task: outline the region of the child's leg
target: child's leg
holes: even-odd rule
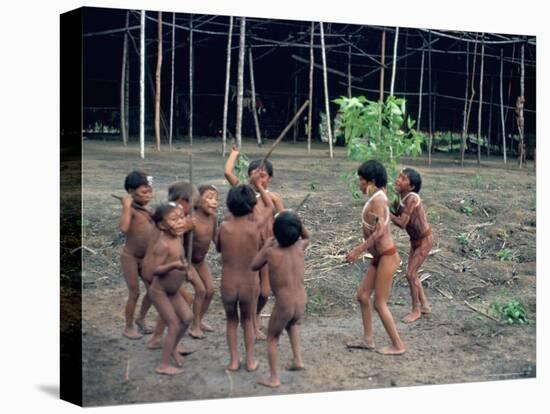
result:
[[[301,356],[301,344],[299,332],[299,326],[296,321],[291,321],[286,328],[288,333],[291,346],[293,354],[293,360],[291,364],[287,366],[287,369],[292,371],[295,370],[300,370],[304,369],[304,365]]]
[[[147,343],[146,347],[151,350],[158,349],[162,347],[162,342],[164,331],[166,326],[162,320],[160,316],[156,319],[156,322],[151,339]]]
[[[148,290],[148,282],[142,279],[143,282],[146,289],[146,293],[143,297],[140,309],[138,316],[135,321],[136,326],[141,334],[149,334],[153,333],[153,330],[147,326],[145,320],[147,313],[151,307],[152,303],[147,292]],[[141,276],[141,265],[137,268]]]
[[[276,303],[273,309],[269,320],[267,340],[267,352],[270,371],[270,376],[257,381],[258,384],[273,388],[280,387],[278,356],[278,346],[280,335],[290,319],[283,308],[281,309],[280,305]]]
[[[126,324],[123,335],[131,339],[140,339],[143,335],[137,332],[134,326],[134,317],[135,309],[139,296],[138,267],[138,259],[123,252],[121,258],[122,271],[128,288],[128,297],[125,309],[125,318]]]
[[[254,322],[255,326],[256,337],[261,340],[265,339],[265,334],[260,330],[262,329],[261,312],[265,306],[268,300],[269,294],[271,289],[269,281],[269,269],[267,265],[265,265],[259,270],[260,284],[260,293],[257,300],[256,317]]]
[[[254,346],[255,340],[256,338],[254,324],[255,319],[256,303],[258,295],[258,289],[257,288],[249,292],[239,292],[239,301],[240,319],[243,330],[246,355],[246,367],[248,371],[254,371],[258,368],[259,362],[255,359]]]
[[[409,255],[407,270],[407,274],[406,274],[410,289],[412,304],[412,309],[403,319],[403,321],[408,323],[413,322],[420,318],[422,310],[429,312],[429,307],[420,281],[417,274],[418,270],[425,260],[432,246],[429,246],[423,242],[419,247],[411,247]]]
[[[375,281],[377,277],[377,267],[370,263],[366,273],[366,274],[357,291],[357,299],[360,303],[363,326],[363,336],[359,339],[348,343],[347,347],[351,348],[370,349],[374,349],[374,343],[372,317],[372,310],[371,297],[374,290]]]
[[[181,328],[181,323],[173,305],[172,300],[163,290],[151,287],[149,291],[151,299],[161,318],[168,328],[168,332],[162,342],[161,360],[159,365],[154,371],[159,374],[174,375],[181,373],[181,370],[169,365],[169,361],[177,342],[176,341]]]
[[[172,355],[176,362],[178,366],[183,366],[183,357],[178,347],[180,341],[193,319],[193,315],[191,309],[187,303],[180,294],[175,294],[172,299],[172,303],[174,306],[175,311],[180,321],[180,330],[177,336],[175,345],[173,350]]]
[[[214,292],[213,279],[208,266],[205,259],[196,266],[197,272],[200,278],[203,283],[205,290],[205,294],[201,309],[200,310],[200,328],[204,331],[208,332],[212,332],[213,330],[203,319],[214,296]]]
[[[390,296],[392,286],[393,276],[399,265],[399,256],[397,253],[390,256],[382,256],[378,265],[377,274],[375,282],[374,307],[379,315],[382,322],[392,342],[392,346],[379,349],[377,351],[383,354],[398,355],[405,352],[405,347],[398,334],[394,320],[388,307],[387,302]]]
[[[226,336],[230,354],[230,362],[227,369],[231,371],[236,371],[239,369],[240,365],[238,353],[237,340],[238,315],[237,304],[237,297],[232,295],[230,297],[226,296],[222,297],[224,307],[226,315]]]
[[[189,330],[189,334],[192,338],[199,339],[204,339],[204,334],[200,326],[200,313],[205,297],[205,287],[195,269],[194,266],[190,266],[188,279],[192,285],[195,291],[195,295],[193,303],[193,321],[190,329]]]

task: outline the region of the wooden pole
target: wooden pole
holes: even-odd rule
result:
[[[142,9],[140,17],[140,157],[144,160],[144,150],[145,132],[144,128],[145,118],[145,19],[146,11]]]
[[[471,90],[470,99],[468,105],[467,113],[466,118],[466,123],[465,127],[466,135],[468,135],[469,123],[472,105],[475,94],[474,84],[475,80],[475,73],[477,53],[477,41],[474,46],[474,52],[472,68],[471,74]],[[477,40],[477,33],[476,35],[476,42]]]
[[[505,165],[507,161],[506,156],[506,143],[505,120],[504,115],[503,92],[503,65],[504,61],[503,56],[503,50],[501,47],[500,54],[500,90],[501,124],[502,139],[503,147],[503,160]]]
[[[488,128],[487,137],[487,157],[488,159],[490,155],[490,151],[492,128],[492,123],[493,103],[494,79],[491,75],[490,97],[489,114]]]
[[[130,84],[130,66],[129,55],[130,51],[128,49],[128,58],[126,63],[125,86],[125,92],[124,96],[125,104],[124,117],[124,121],[127,138],[129,139],[130,131],[129,118],[130,104],[129,106]]]
[[[385,69],[384,71],[385,57],[385,46],[386,34],[385,30],[382,31],[381,48],[381,61],[380,78],[380,82],[379,101],[382,103],[384,100],[384,75]]]
[[[256,108],[256,95],[254,75],[253,65],[253,61],[252,48],[249,47],[249,65],[250,77],[251,91],[252,97],[251,95],[252,113],[254,119],[257,143],[260,148],[262,145],[262,138],[261,136],[258,115]]]
[[[175,13],[173,13],[172,26],[172,31],[171,36],[172,34],[171,43],[172,48],[171,51],[171,71],[170,104],[170,110],[169,131],[169,151],[172,152],[173,130],[173,119],[174,97],[174,77],[175,55]]]
[[[307,150],[309,154],[311,149],[312,125],[312,118],[313,110],[312,112],[313,104],[312,106],[313,98],[313,83],[314,61],[314,52],[313,48],[314,34],[314,22],[311,22],[310,37],[310,60],[309,83],[309,100],[310,104],[308,110],[308,127]]]
[[[431,58],[432,54],[431,37],[431,32],[430,30],[429,35],[428,65],[428,113],[429,117],[428,122],[429,126],[428,147],[428,165],[431,166],[431,157],[433,138],[433,128],[432,105],[432,63]]]
[[[237,87],[238,91],[237,103],[236,126],[235,137],[236,135],[236,143],[238,148],[241,148],[242,138],[242,124],[243,102],[244,69],[245,40],[246,26],[246,18],[241,16],[240,23],[240,42],[239,51],[238,74],[238,83]]]
[[[161,78],[162,56],[162,12],[158,12],[158,42],[157,55],[156,78],[155,108],[155,125],[156,147],[156,151],[160,151],[160,109],[161,87]]]
[[[464,159],[465,147],[467,131],[467,113],[468,95],[469,73],[469,44],[467,41],[466,46],[466,72],[465,93],[463,113],[463,123],[461,145],[461,166],[465,165],[464,164]]]
[[[293,111],[295,114],[298,108],[298,72],[297,65],[295,65],[296,70],[294,76],[294,82],[293,107]],[[293,143],[296,144],[296,141],[298,132],[298,128],[299,122],[296,122],[293,127]]]
[[[394,42],[393,58],[392,73],[390,88],[390,96],[394,96],[394,89],[396,73],[397,55],[398,40],[399,34],[399,27],[396,27]]]
[[[419,104],[418,108],[417,125],[417,131],[420,131],[421,117],[422,110],[423,84],[424,62],[425,52],[423,49],[421,57],[420,78],[419,91]]]
[[[125,146],[127,146],[128,139],[128,135],[126,127],[126,83],[128,52],[128,33],[127,35],[129,24],[129,10],[126,13],[126,21],[125,26],[126,30],[124,33],[123,45],[122,60],[121,78],[120,95],[120,126],[123,144]]]
[[[349,42],[349,37],[348,39],[348,63],[347,67],[348,79],[348,84],[347,93],[349,99],[350,97],[350,100],[352,96],[351,87],[351,45]]]
[[[233,18],[231,15],[229,19],[228,39],[227,43],[226,70],[226,80],[225,85],[224,104],[223,119],[222,140],[222,156],[225,156],[226,152],[227,140],[227,124],[228,102],[230,79],[231,55],[231,46],[233,26]]]
[[[327,68],[326,59],[326,53],[325,48],[324,33],[323,24],[324,23],[320,22],[320,27],[321,47],[322,51],[323,71],[324,90],[325,98],[325,106],[327,126],[329,145],[329,150],[330,158],[333,158],[332,128],[331,121],[329,102],[327,75],[326,66]]]
[[[192,260],[193,241],[194,235],[194,231],[189,233],[187,247],[188,247],[187,254],[187,261],[189,266],[191,266]],[[191,150],[189,154],[189,182],[192,187],[193,184],[193,154]],[[190,205],[189,216],[191,220],[194,212],[194,203],[193,190],[190,199]]]
[[[479,96],[478,115],[477,146],[477,160],[478,166],[480,166],[481,160],[481,131],[482,113],[483,91],[483,86],[484,64],[484,58],[485,46],[483,41],[484,35],[482,35],[481,58],[480,71],[479,90],[480,98]]]
[[[189,19],[189,128],[188,132],[189,138],[189,142],[192,147],[193,144],[193,68],[194,64],[193,59],[193,16],[194,15],[190,14]]]

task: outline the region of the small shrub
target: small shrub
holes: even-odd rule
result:
[[[468,233],[462,233],[457,236],[457,240],[459,244],[463,246],[467,246],[470,242],[469,235]]]
[[[496,301],[491,304],[489,308],[489,312],[504,322],[508,324],[526,324],[528,321],[526,315],[525,307],[522,302],[516,299],[513,299],[506,302],[502,301]]]
[[[498,253],[497,251],[496,256],[499,260],[500,261],[512,261],[516,258],[512,250],[506,248],[502,248]]]

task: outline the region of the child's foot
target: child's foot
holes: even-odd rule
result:
[[[155,370],[156,373],[161,375],[165,375],[172,376],[180,374],[183,372],[183,369],[178,368],[170,366],[166,366],[168,367],[157,367]]]
[[[186,348],[185,347],[181,342],[177,345],[176,350],[176,352],[184,356],[189,355],[195,352],[195,350],[191,350]]]
[[[257,360],[255,360],[250,363],[247,362],[246,367],[247,371],[249,372],[253,372],[257,370],[259,366],[259,361]]]
[[[150,350],[160,349],[162,346],[162,338],[157,338],[151,338],[151,340],[146,344],[146,348]]]
[[[374,341],[366,341],[363,339],[359,339],[347,343],[346,346],[351,349],[359,349],[372,350],[375,348]]]
[[[412,311],[408,313],[405,317],[403,317],[402,321],[406,323],[411,323],[417,320],[421,317],[421,313],[420,310],[416,310],[418,311]]]
[[[195,339],[203,339],[205,338],[204,334],[201,329],[190,329],[188,333],[190,334],[188,335]]]
[[[270,376],[266,378],[263,378],[257,381],[257,384],[265,386],[271,388],[277,388],[280,386],[280,382],[278,381],[271,380]]]
[[[383,355],[401,355],[405,353],[405,349],[404,347],[400,348],[393,346],[389,346],[391,347],[385,347],[375,350],[379,353]]]
[[[240,367],[240,362],[238,361],[234,362],[229,362],[231,363],[227,366],[227,370],[233,372],[239,371]]]
[[[138,332],[133,328],[126,328],[123,332],[123,336],[133,340],[141,339],[144,336]]]
[[[184,360],[183,356],[182,356],[177,350],[172,353],[172,356],[176,364],[176,366],[181,367],[183,366]]]
[[[135,323],[138,332],[144,335],[148,335],[153,333],[153,330],[145,324],[145,321],[142,321],[136,320]]]
[[[431,309],[429,305],[426,305],[421,307],[421,313],[424,314],[429,314],[431,313]]]
[[[286,370],[291,371],[295,371],[304,370],[305,368],[305,367],[302,362],[298,363],[294,361],[291,362],[291,363],[286,366]]]
[[[201,322],[201,330],[205,332],[214,332],[214,330],[210,325],[205,322]]]

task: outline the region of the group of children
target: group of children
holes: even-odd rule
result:
[[[204,318],[214,295],[213,279],[205,258],[212,241],[222,258],[221,295],[226,317],[226,335],[230,357],[227,369],[233,372],[240,369],[237,335],[239,321],[243,329],[245,350],[245,366],[248,371],[255,371],[259,364],[255,357],[254,344],[257,339],[266,339],[270,376],[258,380],[259,384],[270,387],[279,387],[278,343],[282,330],[287,330],[294,358],[286,369],[299,370],[304,368],[300,350],[299,324],[305,312],[306,296],[304,285],[304,250],[309,245],[310,234],[294,211],[285,210],[280,196],[267,190],[273,176],[273,167],[269,161],[253,160],[248,168],[249,184],[241,184],[233,171],[240,150],[233,147],[225,166],[224,175],[231,186],[225,201],[229,212],[217,226],[218,191],[213,185],[200,185],[197,190],[191,183],[182,181],[174,183],[168,188],[168,202],[161,204],[153,211],[148,205],[152,198],[152,177],[135,170],[126,177],[125,188],[129,194],[122,198],[122,213],[118,227],[127,236],[121,259],[123,272],[129,291],[125,312],[126,323],[123,335],[131,339],[139,339],[145,334],[153,334],[146,346],[151,349],[161,348],[161,361],[155,370],[158,374],[175,375],[181,373],[185,354],[189,353],[180,341],[187,331],[191,337],[200,339],[213,330]],[[386,195],[387,176],[384,167],[376,160],[364,162],[358,169],[360,190],[369,197],[362,211],[362,226],[365,241],[348,253],[345,261],[352,263],[368,250],[373,257],[357,293],[363,321],[363,337],[346,345],[353,348],[374,349],[371,296],[376,309],[392,342],[390,347],[377,349],[382,354],[402,354],[405,350],[387,304],[391,289],[393,276],[400,262],[389,226],[390,221],[408,232],[411,242],[407,273],[412,299],[412,310],[403,320],[413,322],[430,309],[416,272],[431,250],[432,236],[418,192],[421,186],[420,175],[413,169],[404,169],[395,183],[395,190],[400,196],[400,204],[394,215],[390,212]],[[262,331],[260,314],[271,292],[276,299],[270,316],[266,336]],[[159,315],[154,330],[145,325],[145,316],[152,303]],[[139,295],[139,279],[143,280],[146,290],[138,316],[133,320]],[[184,280],[190,282],[194,290],[194,296],[183,287]]]

